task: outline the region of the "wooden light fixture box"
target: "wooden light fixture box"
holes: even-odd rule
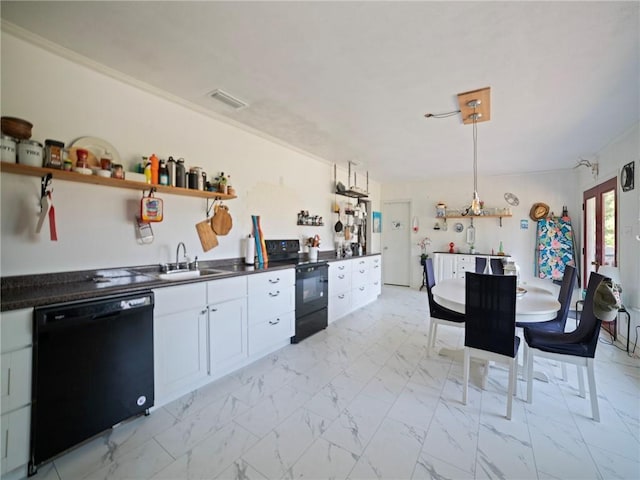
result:
[[[481,117],[476,120],[476,123],[484,122],[490,120],[490,87],[486,87],[481,89],[460,93],[457,95],[462,118],[464,124],[472,124],[474,120],[470,117],[474,112],[474,108],[468,106],[468,102],[475,100],[479,100],[481,103],[476,107],[475,112],[481,114]]]

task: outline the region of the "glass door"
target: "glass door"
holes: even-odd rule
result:
[[[583,286],[585,289],[590,271],[597,271],[601,265],[617,266],[617,247],[616,243],[617,235],[617,179],[613,178],[584,192],[583,197],[584,223],[584,247],[583,251],[584,265]]]

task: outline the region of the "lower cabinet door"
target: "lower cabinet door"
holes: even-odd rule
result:
[[[348,314],[351,310],[351,291],[347,291],[331,296],[329,299],[328,309],[329,313],[329,317],[328,321],[331,323],[336,320]]]
[[[167,315],[158,316],[154,317],[154,340],[155,384],[156,404],[160,405],[166,397],[178,393],[190,391],[190,387],[208,375],[207,340],[207,308],[200,308]]]
[[[367,283],[353,288],[351,292],[352,292],[352,298],[351,302],[353,310],[357,309],[365,305],[371,301],[370,294],[370,287]]]
[[[212,371],[224,370],[244,360],[248,356],[247,335],[247,318],[246,314],[247,304],[246,298],[242,298],[209,306],[209,333],[210,363]]]
[[[267,351],[272,347],[283,343],[290,339],[295,333],[295,312],[292,311],[249,325],[249,355],[253,356]]]
[[[0,441],[1,459],[0,464],[2,465],[1,472],[3,474],[23,465],[27,464],[29,455],[30,405],[3,415],[0,417],[1,429],[1,437]]]

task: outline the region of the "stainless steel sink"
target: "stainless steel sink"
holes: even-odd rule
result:
[[[200,269],[200,275],[203,276],[223,275],[231,273],[229,271],[217,269]]]

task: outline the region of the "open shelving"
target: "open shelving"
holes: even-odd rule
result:
[[[10,163],[1,163],[0,171],[2,172],[41,177],[51,174],[54,179],[80,183],[91,184],[142,191],[154,188],[156,192],[211,199],[228,200],[237,198],[237,196],[215,192],[160,185],[153,185],[142,182],[121,179],[102,177],[95,175],[88,175],[56,169],[39,167]]]

